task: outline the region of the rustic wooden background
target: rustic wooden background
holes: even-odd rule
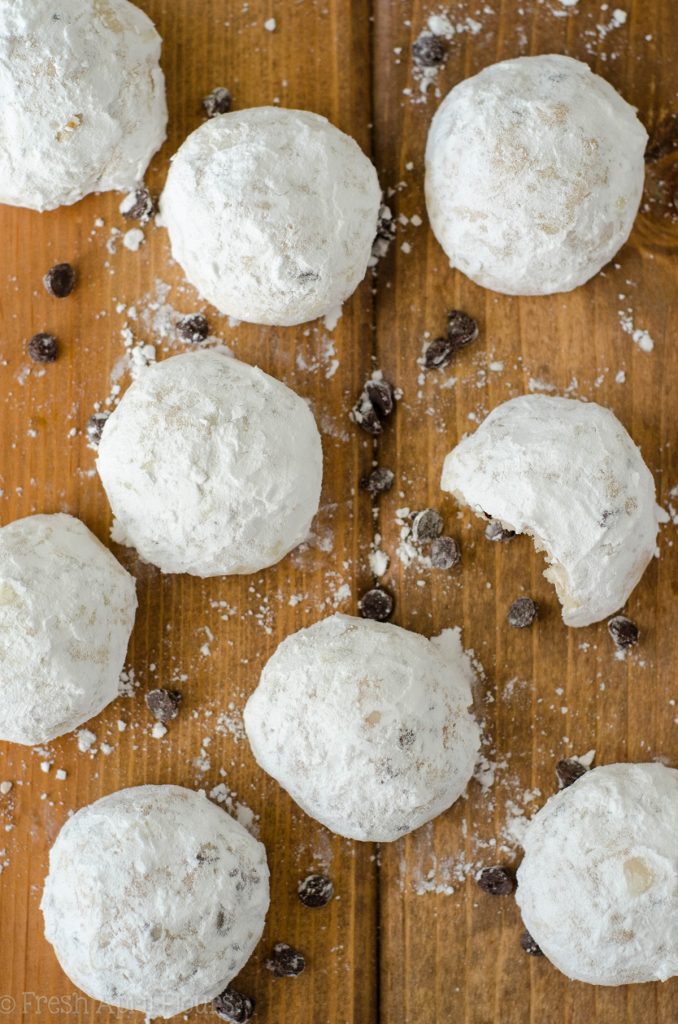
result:
[[[39,751],[0,744],[0,779],[14,782],[0,809],[0,1020],[33,1022],[54,1015],[78,1021],[141,1019],[77,996],[43,938],[39,902],[49,847],[69,812],[117,788],[153,781],[212,788],[220,783],[256,815],[272,868],[272,906],[264,940],[237,985],[256,997],[261,1024],[463,1023],[468,1024],[674,1024],[678,1019],[678,981],[610,990],[570,983],[546,962],[521,953],[519,916],[511,899],[490,899],[468,877],[478,865],[519,859],[505,827],[554,791],[554,761],[595,748],[596,763],[657,758],[678,765],[675,523],[661,531],[661,559],[651,566],[627,607],[642,629],[642,644],[624,662],[616,659],[604,625],[568,632],[527,539],[492,545],[437,487],[445,452],[494,405],[532,385],[609,403],[642,447],[666,507],[678,482],[675,415],[678,144],[678,5],[672,0],[619,0],[627,22],[598,0],[453,1],[434,7],[404,0],[254,0],[140,0],[163,34],[171,133],[147,180],[159,190],[172,152],[202,119],[201,97],[217,84],[229,86],[237,109],[274,102],[324,113],[373,156],[394,214],[406,218],[388,255],[347,305],[336,329],[234,327],[208,309],[212,329],[236,355],[282,378],[311,400],[323,430],[326,464],[323,504],[314,543],[259,577],[208,581],[162,576],[124,551],[115,552],[139,578],[140,607],[128,661],[137,687],[90,724],[97,740],[86,754],[71,734]],[[352,400],[376,366],[404,393],[394,421],[379,444],[378,460],[397,471],[396,489],[382,500],[377,528],[392,562],[384,579],[397,596],[396,623],[427,633],[458,623],[486,672],[476,698],[495,786],[470,785],[467,798],[429,827],[382,850],[337,839],[303,815],[253,763],[238,718],[261,666],[283,636],[337,609],[350,612],[372,579],[367,559],[374,532],[368,499],[356,486],[373,459],[372,445],[346,419]],[[598,278],[568,296],[515,299],[484,292],[449,268],[427,225],[423,197],[423,149],[439,92],[498,59],[547,52],[567,53],[585,60],[637,106],[654,142],[644,205],[631,241]],[[159,358],[173,349],[149,324],[159,281],[173,286],[166,301],[183,313],[204,307],[169,260],[165,231],[149,226],[140,252],[108,252],[112,229],[126,230],[116,196],[104,195],[49,214],[0,210],[0,518],[3,523],[34,512],[70,511],[106,540],[111,520],[83,429],[96,404],[111,395],[113,370],[125,351],[121,330],[128,324],[136,341],[157,343]],[[463,549],[463,567],[447,574],[399,559],[397,509],[439,506]],[[462,308],[480,320],[481,336],[447,371],[419,379],[418,359],[426,332],[440,333],[448,307]],[[431,13],[444,8],[458,27],[445,66],[426,96],[414,78],[409,48]],[[164,739],[152,739],[142,692],[162,683],[183,688],[185,708]],[[310,967],[299,979],[273,980],[262,963],[274,941],[287,941],[304,950]],[[311,868],[328,871],[337,896],[324,910],[306,911],[295,897],[297,883]],[[45,295],[40,279],[51,263],[74,261],[80,278],[76,294],[61,303]],[[37,330],[53,330],[62,342],[61,358],[42,372],[27,361],[24,341]],[[504,622],[507,606],[523,592],[539,600],[540,619],[531,631],[511,631]],[[655,339],[652,353],[642,352],[620,325],[620,309]]]

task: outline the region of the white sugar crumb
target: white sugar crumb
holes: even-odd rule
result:
[[[137,252],[145,240],[144,232],[138,228],[132,228],[125,233],[123,239],[123,244],[126,249],[132,252]]]
[[[55,771],[55,777],[60,781],[64,781],[69,776],[66,770],[60,768]]]
[[[0,783],[0,795],[4,796],[8,795],[11,791],[13,787],[13,783],[10,781],[4,781]]]
[[[275,18],[271,17],[264,22],[263,26],[266,31],[270,32],[274,32],[277,27],[277,22]]]
[[[646,329],[636,328],[633,317],[633,312],[630,308],[625,310],[618,310],[619,321],[623,331],[631,337],[633,342],[644,352],[651,352],[654,348],[654,340]]]
[[[96,743],[97,739],[96,735],[88,729],[80,729],[77,733],[77,740],[78,748],[82,753],[90,751],[94,744]]]
[[[162,739],[168,732],[167,728],[164,724],[160,722],[156,722],[153,726],[151,730],[151,734],[152,738],[157,739]]]
[[[48,761],[44,761],[40,763],[40,770],[44,773],[49,773],[52,766],[52,762]]]

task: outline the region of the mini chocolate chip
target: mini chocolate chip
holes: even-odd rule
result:
[[[516,881],[514,872],[510,868],[499,866],[492,866],[482,870],[476,878],[476,881],[480,889],[493,896],[498,896],[509,895],[515,891],[516,887]]]
[[[525,953],[532,956],[544,956],[543,952],[527,930],[525,930],[522,935],[520,941],[521,946]]]
[[[72,265],[68,263],[62,263],[54,266],[46,273],[43,280],[46,289],[51,296],[58,298],[64,298],[70,295],[75,287],[76,279],[76,272]]]
[[[501,542],[509,540],[515,537],[516,535],[514,531],[504,529],[498,521],[492,521],[486,526],[485,533],[485,538],[493,542]]]
[[[120,209],[122,214],[125,219],[138,221],[142,224],[146,224],[150,221],[157,211],[157,205],[149,190],[145,187],[141,187],[128,195],[121,205]]]
[[[555,769],[560,789],[567,788],[575,782],[589,770],[581,762],[574,758],[567,758],[557,762]]]
[[[387,381],[382,379],[378,380],[373,379],[366,382],[365,389],[367,397],[380,420],[384,420],[391,416],[394,410],[394,394],[392,385]]]
[[[417,38],[412,45],[412,51],[413,59],[416,65],[427,68],[439,66],[445,59],[447,52],[447,48],[445,40],[441,37],[429,32],[422,32]]]
[[[635,622],[623,615],[619,615],[610,619],[607,624],[609,633],[618,649],[622,650],[633,646],[638,643],[640,634],[638,627]]]
[[[453,344],[448,337],[438,337],[429,343],[424,352],[423,361],[425,369],[442,369],[449,365],[452,360],[455,350]]]
[[[224,87],[217,87],[202,99],[202,105],[208,117],[211,118],[230,112],[232,105],[232,98],[229,90]]]
[[[455,351],[466,346],[478,338],[479,330],[478,325],[475,320],[465,313],[455,309],[448,312],[448,322],[447,337],[453,343]]]
[[[55,337],[47,333],[38,333],[31,338],[28,344],[28,353],[30,357],[34,362],[43,363],[52,363],[57,359],[58,353],[58,344]]]
[[[299,899],[305,907],[314,909],[326,906],[333,897],[334,889],[333,884],[330,878],[324,875],[317,874],[313,874],[308,876],[300,883],[297,890]]]
[[[443,518],[437,510],[432,508],[427,508],[417,513],[414,518],[412,525],[412,538],[415,543],[419,543],[435,539],[441,536],[444,526]]]
[[[364,594],[360,599],[358,603],[358,607],[360,614],[363,618],[374,620],[380,622],[385,622],[389,620],[393,613],[395,604],[394,599],[390,592],[380,587],[375,587]]]
[[[363,476],[360,481],[360,488],[374,497],[391,490],[394,482],[394,474],[392,470],[384,467],[378,467],[371,471],[370,474]]]
[[[461,559],[461,552],[458,543],[452,537],[442,536],[432,540],[430,557],[432,566],[438,569],[449,569],[454,567],[460,563]]]
[[[165,723],[177,718],[183,698],[183,696],[180,692],[162,688],[158,688],[150,691],[146,694],[145,699],[148,709],[156,720],[160,722]]]
[[[255,1009],[255,1003],[253,999],[229,987],[214,999],[212,1003],[213,1010],[218,1017],[232,1024],[246,1024],[253,1016]]]
[[[285,943],[278,943],[274,945],[271,956],[264,965],[277,977],[295,977],[302,973],[305,968],[306,964],[304,956],[297,950]]]
[[[179,320],[176,327],[178,335],[185,341],[192,343],[198,343],[206,340],[209,335],[209,325],[206,317],[202,314],[194,314],[183,317]]]
[[[512,627],[520,629],[530,627],[536,619],[538,610],[537,604],[529,597],[521,597],[512,603],[507,614],[507,621]]]
[[[86,428],[86,432],[89,443],[94,447],[98,447],[103,433],[104,427],[111,413],[106,412],[99,412],[93,414],[87,422]]]

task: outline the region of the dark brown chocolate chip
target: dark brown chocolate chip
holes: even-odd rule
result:
[[[253,1016],[255,1009],[255,1003],[253,999],[229,987],[213,1000],[212,1007],[215,1014],[221,1019],[233,1024],[246,1024]]]
[[[623,615],[619,615],[612,618],[608,621],[608,630],[617,648],[621,650],[634,646],[638,643],[640,634],[638,627],[635,622]]]
[[[334,890],[332,881],[328,876],[317,874],[311,874],[298,884],[298,896],[303,905],[312,909],[323,907],[329,903],[333,896]]]
[[[72,265],[68,263],[62,263],[54,266],[46,273],[43,280],[47,292],[54,297],[59,298],[64,298],[70,295],[75,287],[76,279],[76,272]]]
[[[366,383],[360,396],[350,414],[350,418],[362,429],[373,436],[379,436],[383,430],[383,422],[393,414],[395,401],[393,389],[390,383],[382,379],[371,379]]]
[[[302,953],[285,943],[278,943],[274,945],[271,956],[266,961],[265,967],[278,977],[295,977],[302,973],[306,965],[305,959]]]
[[[456,309],[448,312],[448,325],[447,334],[448,338],[454,345],[455,351],[466,346],[478,338],[479,331],[478,324],[472,317],[461,311]]]
[[[121,210],[123,217],[127,220],[132,220],[140,222],[142,224],[147,224],[153,217],[157,211],[157,204],[150,192],[146,187],[141,187],[128,195],[121,205]]]
[[[145,698],[148,709],[156,720],[163,723],[166,723],[177,718],[183,698],[182,693],[177,691],[162,688],[158,688],[148,692]]]
[[[499,866],[494,866],[482,869],[478,876],[476,877],[476,881],[480,889],[493,896],[498,896],[509,895],[515,891],[516,887],[516,880],[514,872],[510,868]]]
[[[93,414],[87,422],[86,428],[86,432],[89,443],[94,447],[98,447],[103,433],[104,427],[111,413],[106,412],[99,412]]]
[[[532,937],[529,932],[525,930],[522,935],[520,941],[521,946],[525,953],[532,956],[544,956],[544,955],[541,949]]]
[[[461,552],[458,543],[452,537],[442,536],[432,540],[430,557],[432,566],[437,569],[449,569],[458,565],[461,560]]]
[[[211,118],[230,112],[232,107],[232,98],[229,90],[224,87],[217,87],[202,99],[202,105],[208,117]]]
[[[415,64],[420,67],[429,68],[439,66],[445,59],[447,52],[447,46],[445,40],[441,37],[429,32],[422,32],[417,38],[412,45],[412,53]]]
[[[58,352],[58,344],[55,337],[47,333],[38,333],[31,338],[28,344],[28,353],[30,357],[34,362],[43,363],[51,363],[57,360]]]
[[[538,609],[537,604],[529,597],[521,597],[512,603],[507,614],[507,621],[512,627],[523,629],[531,626],[537,617]]]
[[[567,758],[557,762],[555,770],[560,790],[569,787],[586,773],[588,769],[578,760],[574,758]]]
[[[429,343],[424,352],[423,361],[425,369],[442,369],[448,366],[454,355],[455,348],[449,338],[445,337],[438,337]]]
[[[360,481],[360,488],[375,497],[392,489],[394,481],[394,474],[392,470],[384,467],[378,467],[373,470],[367,475],[363,476]]]
[[[493,542],[501,542],[509,540],[515,537],[516,535],[514,531],[504,529],[499,522],[493,521],[486,526],[485,533],[485,538]]]
[[[437,510],[432,508],[428,508],[421,511],[416,514],[412,524],[412,538],[415,543],[419,543],[433,540],[441,536],[444,526],[443,518]]]
[[[385,622],[389,620],[393,613],[395,604],[394,599],[390,592],[380,587],[375,587],[364,594],[360,599],[358,603],[358,607],[360,614],[363,618],[374,620],[380,622]]]
[[[206,340],[209,335],[209,325],[206,317],[202,314],[195,314],[182,317],[177,324],[177,332],[184,341],[192,343],[198,343]]]

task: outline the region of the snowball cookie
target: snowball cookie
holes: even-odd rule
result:
[[[148,16],[125,0],[0,0],[0,202],[41,211],[76,202],[91,192],[131,188],[141,180],[152,156],[164,142],[167,119],[164,78],[159,66],[161,40]]]
[[[562,606],[563,619],[568,626],[585,626],[610,616],[625,603],[657,549],[656,541],[661,511],[656,504],[654,480],[637,446],[611,411],[596,404],[537,394],[518,397],[495,408],[474,434],[461,441],[445,460],[440,486],[478,514],[498,521],[507,529],[533,536],[537,550],[545,552],[549,567],[543,574],[554,584]]]
[[[134,580],[80,520],[64,514],[30,516],[0,528],[0,739],[29,745],[44,744],[88,721],[116,698],[137,605]]]
[[[585,64],[559,54],[512,59],[491,66],[453,88],[433,117],[426,150],[426,200],[431,227],[452,264],[481,286],[505,293],[537,295],[571,290],[595,275],[616,253],[629,236],[643,191],[646,132],[634,111],[605,80],[592,73]]]
[[[548,800],[529,824],[524,841],[525,857],[518,871],[517,899],[527,930],[556,967],[572,979],[600,985],[618,985],[667,979],[678,973],[678,771],[657,763],[641,764],[614,764],[594,769]]]
[[[368,841],[393,841],[449,809],[464,790],[474,770],[480,739],[479,729],[469,710],[474,673],[469,658],[462,649],[459,630],[448,630],[432,641],[394,625],[337,614],[285,639],[264,668],[258,688],[249,699],[244,712],[245,729],[259,766],[275,778],[307,813],[341,836]]]
[[[142,558],[168,573],[188,573],[202,577],[253,573],[275,563],[307,538],[312,520],[318,508],[322,476],[321,440],[312,414],[305,401],[280,382],[262,371],[213,350],[178,355],[150,367],[133,383],[106,424],[98,452],[97,468],[116,518],[112,535],[119,543],[136,548]]]
[[[68,978],[93,999],[153,1016],[170,1017],[216,997],[247,962],[263,931],[269,901],[268,870],[264,847],[222,809],[188,788],[170,785],[147,785],[115,792],[78,811],[62,828],[51,851],[42,902],[46,936]]]
[[[224,313],[255,324],[294,325],[338,310],[365,275],[377,226],[381,197],[376,171],[355,141],[318,115],[304,111],[262,107],[231,113],[207,121],[184,142],[173,160],[160,206],[163,220],[169,231],[173,255],[202,296]]]

